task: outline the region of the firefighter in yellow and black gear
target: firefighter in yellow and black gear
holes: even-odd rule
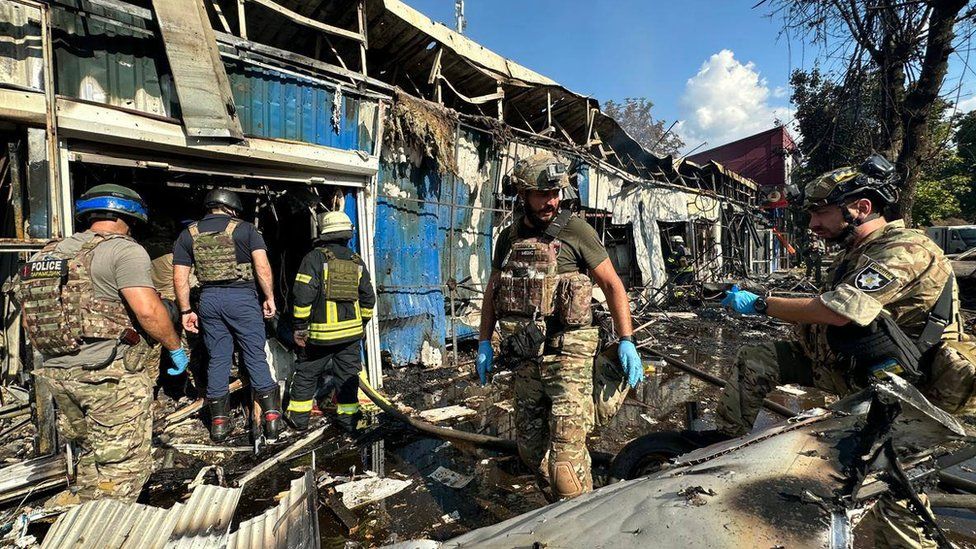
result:
[[[319,379],[329,374],[337,380],[337,424],[347,431],[354,431],[361,416],[358,401],[358,381],[361,368],[361,342],[366,324],[372,317],[376,298],[369,274],[362,259],[348,247],[353,228],[350,218],[344,212],[326,212],[318,218],[319,235],[314,248],[303,259],[294,283],[294,341],[299,350],[299,358],[290,386],[290,400],[285,417],[296,430],[307,429]]]

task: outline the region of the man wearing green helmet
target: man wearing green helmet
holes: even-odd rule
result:
[[[596,282],[606,294],[616,333],[620,337],[619,354],[623,376],[634,387],[643,379],[643,367],[632,338],[632,326],[626,291],[594,229],[567,209],[561,209],[561,192],[570,185],[567,166],[550,153],[539,153],[517,162],[512,176],[525,212],[512,225],[502,230],[495,247],[491,274],[482,303],[479,350],[476,367],[483,384],[492,368],[494,355],[491,339],[497,321],[501,338],[501,351],[509,363],[515,363],[515,420],[520,458],[537,472],[542,484],[548,484],[553,499],[573,498],[592,489],[590,459],[585,440],[594,423],[593,362],[598,346],[598,328],[592,326],[592,281]]]
[[[30,258],[18,276],[17,296],[23,307],[26,331],[35,350],[41,353],[44,362],[34,372],[39,382],[49,384],[59,409],[59,428],[64,437],[82,446],[75,486],[59,502],[82,501],[109,497],[131,502],[135,501],[152,468],[151,447],[151,407],[153,382],[147,370],[159,357],[159,343],[169,351],[174,367],[169,373],[177,376],[189,363],[171,318],[154,287],[148,253],[129,236],[133,225],[147,221],[146,207],[137,193],[119,185],[99,185],[86,192],[76,203],[76,215],[86,230],[50,244]]]
[[[314,248],[304,257],[297,274],[293,289],[294,344],[298,347],[299,360],[291,381],[286,419],[297,430],[307,429],[318,382],[328,374],[337,381],[337,424],[346,431],[355,431],[359,422],[358,383],[361,366],[361,342],[366,324],[372,317],[376,298],[369,274],[362,259],[347,246],[353,235],[353,224],[343,211],[326,212],[317,218],[318,236]]]
[[[845,396],[893,373],[915,384],[935,404],[951,413],[970,412],[976,403],[969,401],[974,386],[972,345],[960,331],[959,303],[951,266],[938,247],[921,231],[906,228],[902,221],[886,221],[883,209],[898,201],[895,168],[879,155],[872,155],[857,169],[846,167],[829,172],[808,183],[803,192],[803,207],[810,213],[810,228],[817,236],[844,248],[827,272],[823,294],[810,298],[761,297],[733,286],[723,303],[740,313],[766,315],[797,324],[794,339],[741,348],[716,413],[719,430],[733,437],[751,430],[765,395],[778,385],[794,383]],[[934,546],[904,502],[885,496],[873,510],[876,544],[888,546]]]

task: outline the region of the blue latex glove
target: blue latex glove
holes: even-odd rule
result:
[[[728,292],[721,305],[729,307],[741,314],[758,314],[754,305],[759,296],[751,292],[739,289],[738,285],[734,285]]]
[[[169,351],[171,359],[174,365],[174,368],[168,368],[167,373],[172,376],[176,376],[182,374],[186,369],[189,363],[189,358],[182,347],[175,350]]]
[[[482,385],[485,385],[487,381],[487,373],[492,370],[493,356],[493,349],[490,341],[484,340],[479,342],[478,354],[476,364],[476,368]]]
[[[623,370],[627,377],[628,384],[632,387],[636,387],[644,378],[643,364],[633,342],[624,340],[620,342],[618,348],[618,357]]]

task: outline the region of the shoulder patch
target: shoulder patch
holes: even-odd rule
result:
[[[886,287],[895,280],[894,276],[888,269],[877,263],[872,262],[857,273],[854,277],[854,284],[857,289],[867,292],[873,292],[878,291]]]

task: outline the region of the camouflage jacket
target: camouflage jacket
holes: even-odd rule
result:
[[[839,254],[830,267],[828,272],[826,292],[820,296],[821,302],[831,310],[862,326],[869,325],[884,308],[910,338],[917,338],[952,272],[951,265],[938,246],[921,231],[905,228],[903,221],[894,221],[875,231],[851,248]],[[835,359],[826,342],[826,325],[814,324],[800,324],[797,328],[798,343],[814,363],[814,375],[841,395],[847,392],[846,384],[834,366]],[[943,340],[956,341],[960,340],[960,328],[958,291],[954,288],[953,321],[943,333]],[[828,382],[825,376],[835,379]]]

